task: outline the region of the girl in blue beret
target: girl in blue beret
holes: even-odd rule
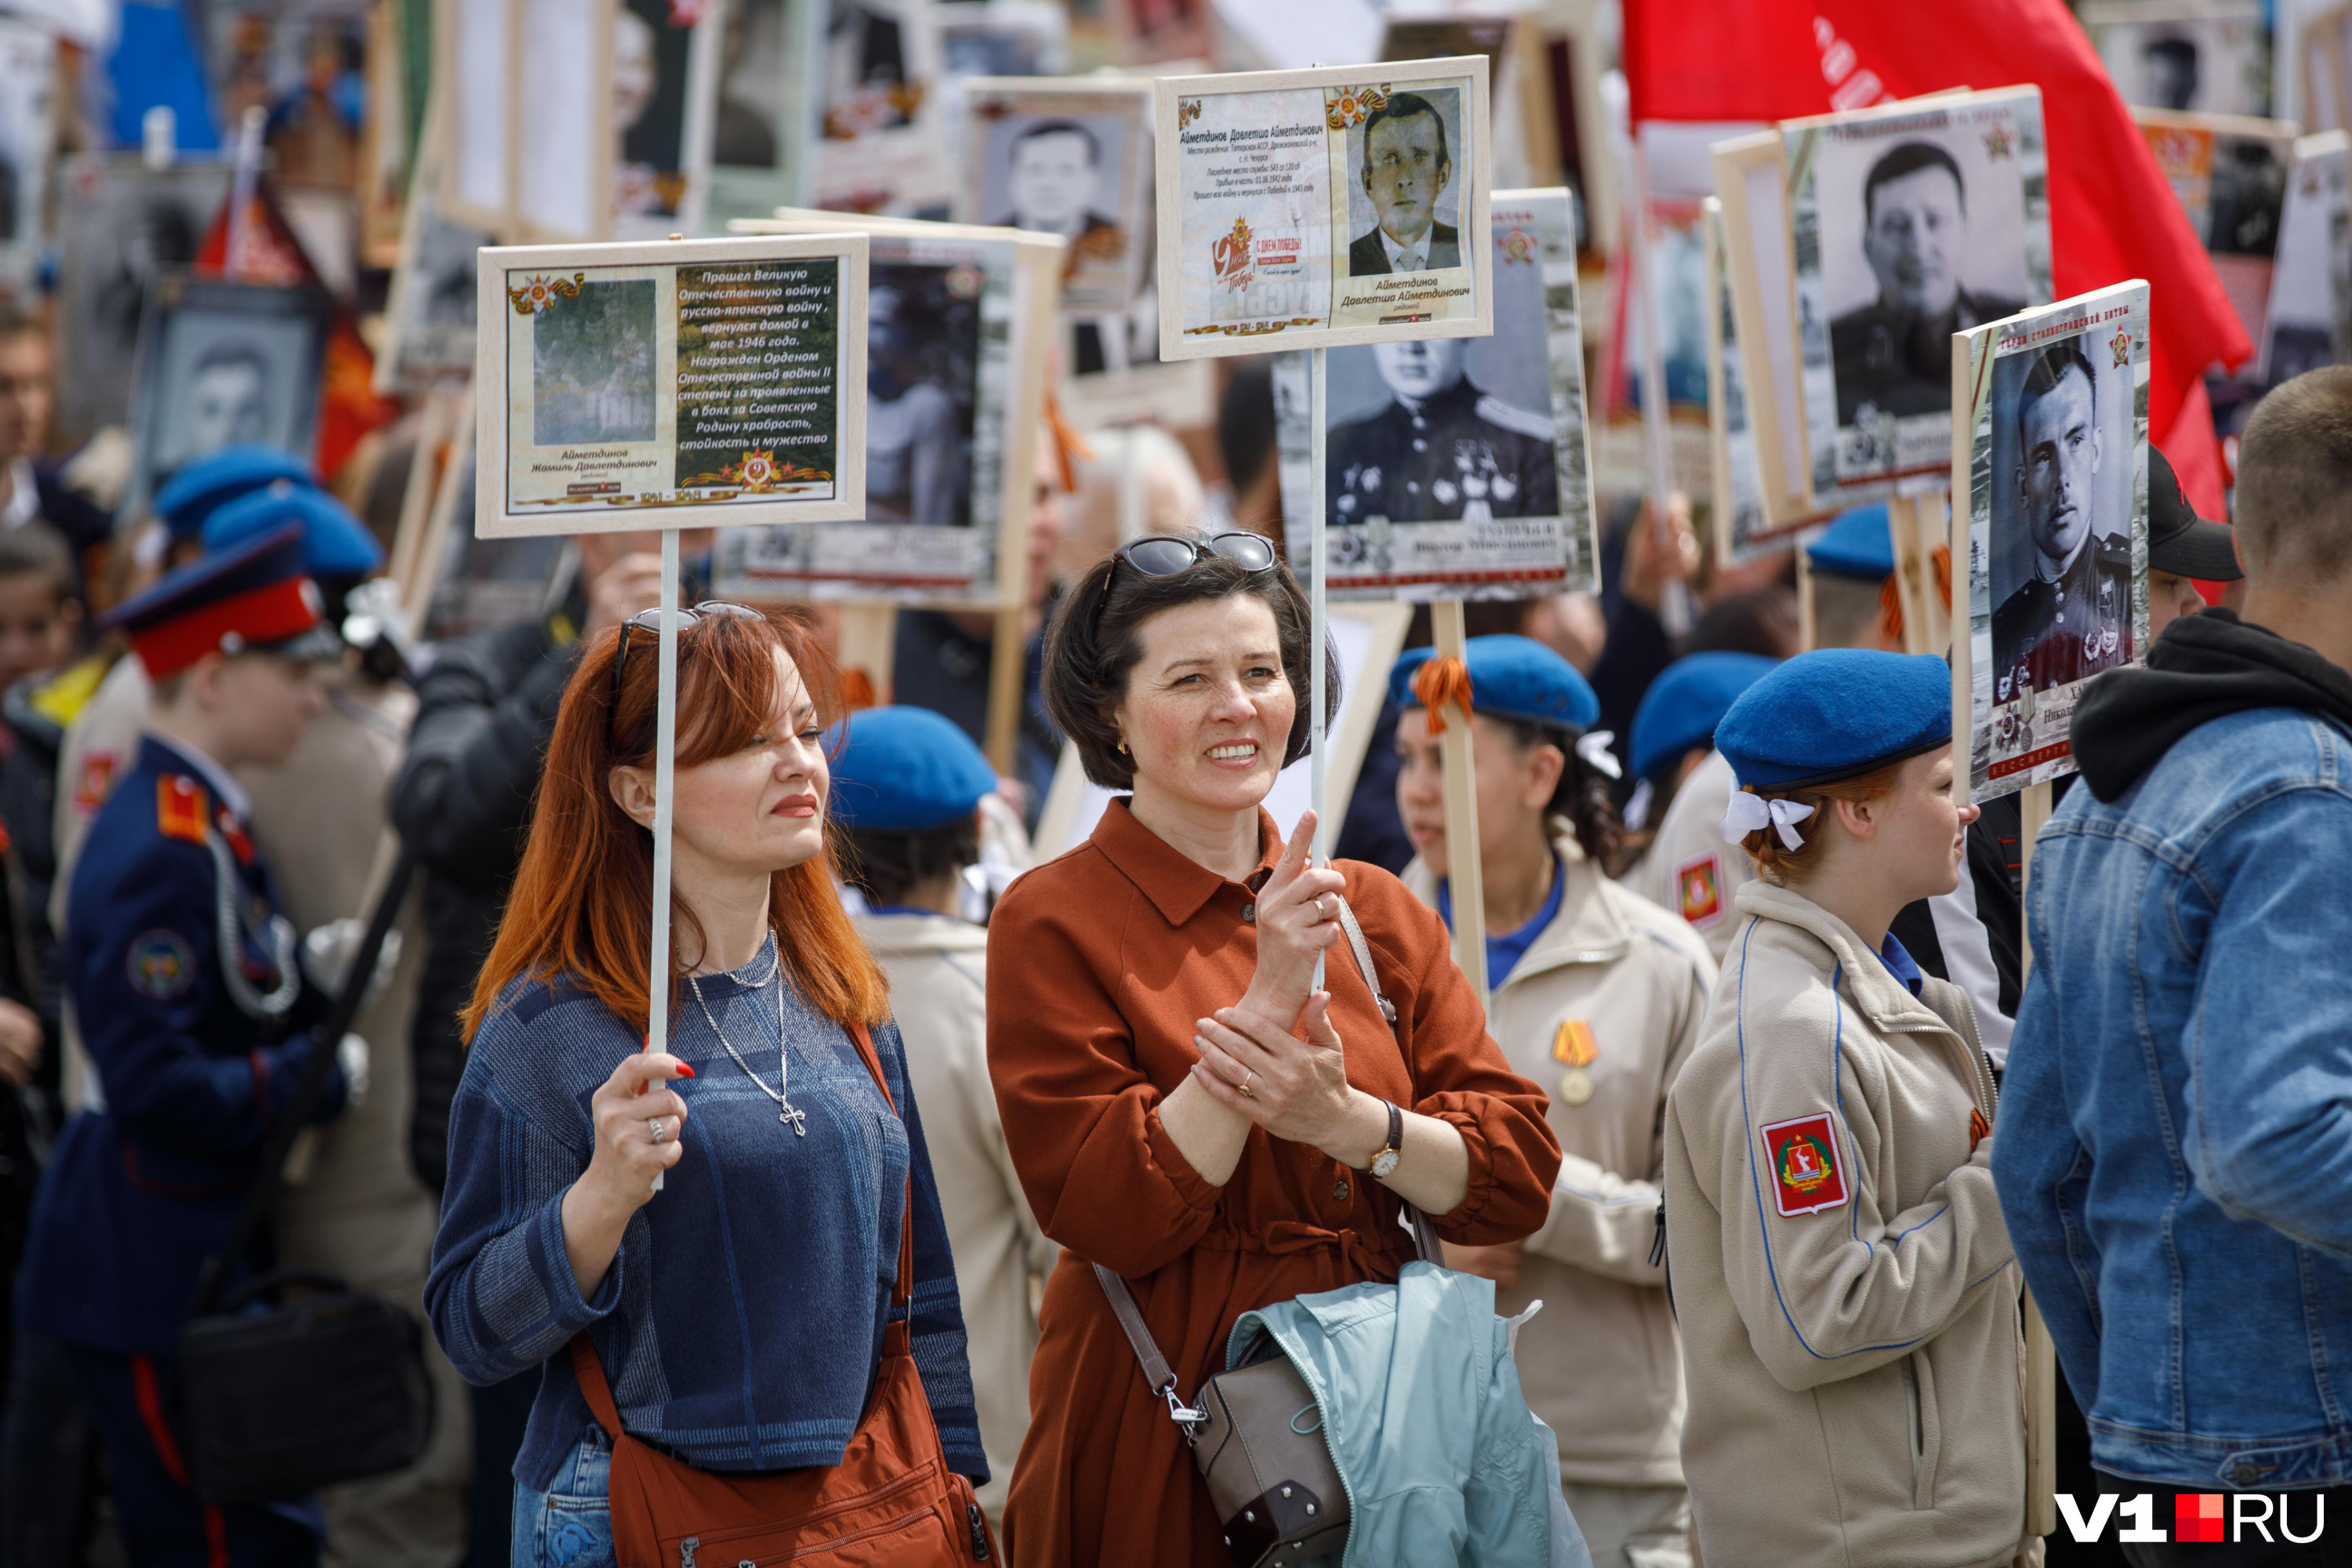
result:
[[[1688,1506],[1679,1454],[1683,1387],[1664,1269],[1654,1257],[1664,1093],[1697,1037],[1717,966],[1696,931],[1603,874],[1620,830],[1606,788],[1617,772],[1591,688],[1559,653],[1527,637],[1473,637],[1458,661],[1415,650],[1398,663],[1391,686],[1400,706],[1398,809],[1420,855],[1402,873],[1407,887],[1451,918],[1440,715],[1455,700],[1470,709],[1490,990],[1488,1026],[1515,1071],[1549,1089],[1547,1118],[1564,1152],[1544,1226],[1519,1244],[1447,1249],[1449,1264],[1496,1281],[1498,1311],[1515,1314],[1539,1299],[1548,1308],[1523,1329],[1517,1351],[1522,1386],[1532,1407],[1560,1436],[1563,1489],[1597,1563],[1687,1565]]]
[[[1955,803],[1950,675],[1941,659],[1844,648],[1801,655],[1755,682],[1717,725],[1716,742],[1740,781],[1722,826],[1758,868],[1735,901],[1740,916],[1700,1039],[1669,1093],[1664,1131],[1666,1235],[1690,1392],[1684,1450],[1701,1554],[1711,1568],[1835,1561],[1939,1568],[2000,1568],[2028,1552],[2018,1277],[1989,1168],[1995,1087],[1969,1003],[1957,986],[1924,974],[1888,931],[1898,910],[1956,888],[1974,807]]]

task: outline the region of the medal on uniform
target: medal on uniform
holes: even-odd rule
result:
[[[1597,1039],[1588,1021],[1577,1018],[1562,1019],[1556,1031],[1551,1053],[1555,1060],[1570,1068],[1559,1079],[1557,1091],[1560,1100],[1570,1107],[1580,1106],[1592,1099],[1594,1083],[1587,1069],[1598,1058]]]

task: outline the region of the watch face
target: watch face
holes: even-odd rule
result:
[[[1370,1173],[1377,1178],[1385,1178],[1391,1173],[1399,1163],[1399,1152],[1393,1150],[1383,1150],[1371,1163]]]

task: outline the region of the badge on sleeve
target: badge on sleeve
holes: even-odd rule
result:
[[[1760,1130],[1767,1162],[1772,1171],[1777,1209],[1781,1217],[1793,1217],[1835,1208],[1848,1203],[1850,1193],[1838,1146],[1833,1120],[1828,1112],[1769,1124]]]
[[[185,993],[193,982],[195,968],[194,951],[185,939],[171,930],[159,928],[140,934],[130,943],[126,963],[128,981],[135,994],[158,1001],[171,1001]]]
[[[1717,855],[1712,851],[1676,866],[1675,873],[1679,910],[1685,923],[1701,930],[1721,918],[1724,911],[1719,868]]]

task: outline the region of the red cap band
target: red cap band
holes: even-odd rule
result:
[[[321,616],[316,588],[307,577],[296,576],[210,603],[189,613],[131,634],[131,643],[152,679],[161,679],[187,668],[207,654],[223,650],[224,640],[234,636],[247,647],[261,648],[294,638],[320,625]]]

